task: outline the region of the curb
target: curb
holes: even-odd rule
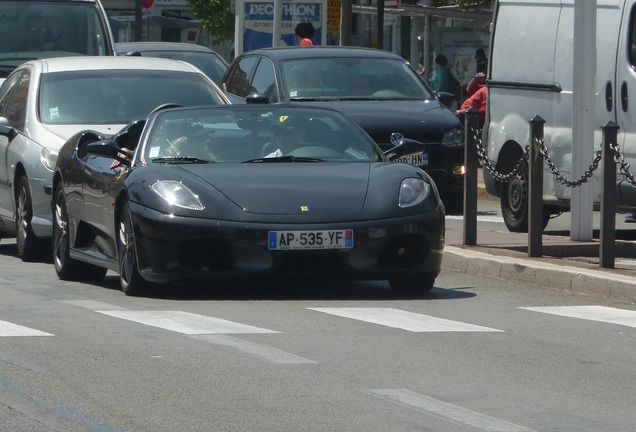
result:
[[[521,282],[548,289],[556,290],[630,303],[636,303],[636,278],[627,278],[623,275],[615,275],[601,271],[528,260],[503,256],[494,256],[483,252],[465,249],[453,246],[445,246],[442,264],[442,269],[477,276],[492,277],[513,282]]]

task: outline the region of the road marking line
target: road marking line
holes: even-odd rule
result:
[[[521,307],[518,309],[522,309],[543,313],[567,317],[575,318],[621,325],[636,328],[636,311],[626,310],[601,306],[569,306],[557,307]]]
[[[537,432],[532,429],[526,428],[522,426],[492,417],[427,396],[403,389],[371,389],[366,391],[370,394],[400,405],[416,410],[459,425],[465,425],[485,431],[496,432]]]
[[[329,314],[373,323],[390,327],[402,329],[414,332],[503,332],[501,330],[469,324],[405,311],[391,308],[307,308],[309,309]]]
[[[0,320],[0,337],[27,336],[55,336],[52,334],[30,328],[22,326],[5,321]]]
[[[57,302],[71,305],[88,309],[96,311],[97,310],[128,310],[128,309],[118,306],[102,302],[89,300],[61,300]]]
[[[219,335],[194,335],[190,338],[203,341],[217,345],[229,346],[243,352],[273,363],[288,364],[316,364],[318,362],[301,357],[270,347],[243,340],[231,336]]]
[[[280,333],[280,332],[267,329],[250,326],[217,318],[205,316],[179,311],[134,311],[130,310],[116,311],[102,311],[98,310],[96,312],[115,317],[184,334],[192,335],[197,334],[240,334],[263,333]]]

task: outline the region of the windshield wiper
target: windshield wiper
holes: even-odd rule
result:
[[[324,162],[323,159],[304,157],[288,156],[281,156],[279,157],[268,157],[258,158],[244,161],[241,163],[268,163],[293,162],[291,163],[298,162]]]
[[[175,162],[179,163],[183,162],[196,163],[205,164],[209,163],[213,163],[213,161],[208,160],[195,157],[183,156],[167,156],[165,157],[159,157],[150,159],[153,162]]]
[[[293,97],[288,100],[293,101],[318,101],[325,100],[325,98],[309,97]]]

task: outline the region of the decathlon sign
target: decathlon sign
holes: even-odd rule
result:
[[[276,3],[272,1],[262,1],[236,0],[236,22],[235,55],[255,49],[274,46],[273,40]],[[307,1],[288,1],[281,2],[281,9],[279,29],[280,33],[280,46],[296,46],[299,42],[294,32],[295,25],[303,21],[311,22],[316,30],[314,38],[317,44],[326,44],[327,24],[327,0]]]

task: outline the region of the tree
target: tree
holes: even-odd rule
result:
[[[235,35],[234,31],[235,27],[235,15],[231,10],[231,0],[188,0],[188,3],[192,6],[194,17],[202,20],[201,27],[209,32],[215,40],[215,44],[225,41],[233,41]]]

